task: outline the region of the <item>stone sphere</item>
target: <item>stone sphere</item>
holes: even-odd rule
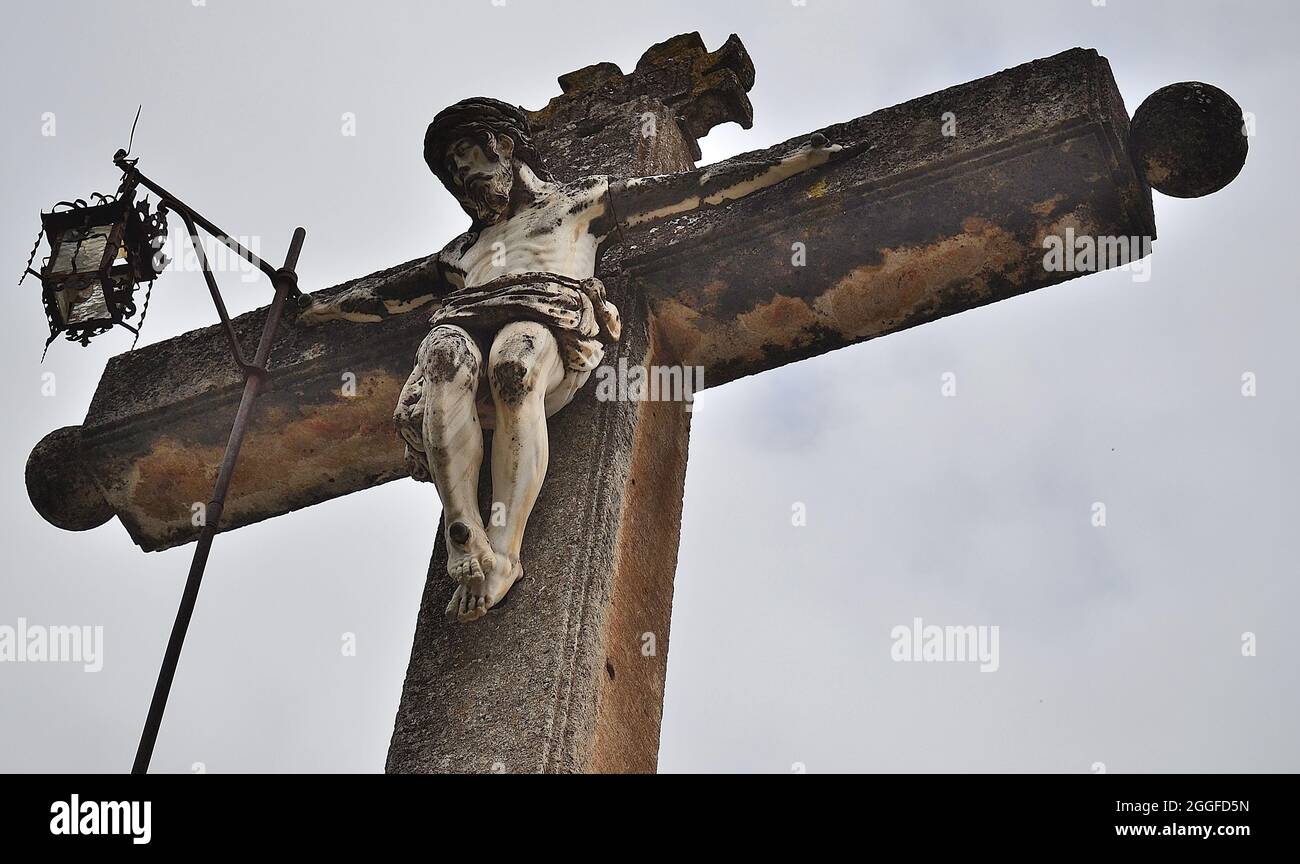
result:
[[[107,523],[115,514],[80,462],[80,426],[67,426],[49,433],[34,447],[26,463],[25,480],[30,501],[39,514],[49,523],[64,530],[75,531],[88,530]]]
[[[1130,138],[1135,162],[1152,188],[1172,197],[1189,198],[1205,196],[1223,188],[1237,176],[1246,161],[1248,144],[1241,107],[1224,91],[1202,82],[1182,82],[1163,87],[1148,97],[1134,113],[1130,128]]]

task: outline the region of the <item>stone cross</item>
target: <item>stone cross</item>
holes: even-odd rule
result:
[[[1094,258],[1090,267],[1047,267],[1043,253],[1047,238],[1155,238],[1150,184],[1185,197],[1207,193],[1231,180],[1245,156],[1208,149],[1206,136],[1224,128],[1178,107],[1181,98],[1151,99],[1149,138],[1130,137],[1129,118],[1106,61],[1093,50],[1075,49],[820,130],[831,142],[867,145],[850,158],[724,206],[687,213],[644,233],[630,233],[600,261],[599,274],[624,317],[623,337],[606,355],[607,365],[703,367],[708,387],[1126,262]],[[528,574],[502,606],[471,627],[447,623],[444,532],[439,530],[386,766],[390,772],[487,772],[654,771],[656,764],[690,417],[681,402],[597,400],[593,382],[552,420],[550,468],[524,540]],[[30,498],[47,521],[70,530],[88,530],[116,516],[143,550],[164,549],[194,540],[191,503],[207,500],[242,380],[216,327],[184,334],[110,360],[83,424],[54,431],[35,447],[26,469]],[[427,326],[421,314],[366,325],[282,326],[272,354],[273,380],[258,407],[222,518],[223,532],[405,476],[402,445],[392,430],[392,411]],[[561,95],[529,116],[542,157],[561,182],[592,174],[631,177],[689,170],[700,154],[696,140],[723,121],[750,127],[754,67],[736,35],[712,53],[693,32],[649,48],[630,74],[603,62],[560,77]],[[322,297],[367,282],[392,286],[427,280],[431,259],[417,259],[322,292]],[[806,135],[736,160],[777,158],[809,139]],[[1240,108],[1210,87],[1213,109],[1240,122]],[[257,333],[264,309],[237,318],[240,334]]]

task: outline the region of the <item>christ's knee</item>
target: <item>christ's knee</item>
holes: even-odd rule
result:
[[[553,337],[544,326],[528,322],[518,322],[503,329],[493,344],[489,360],[489,381],[495,399],[507,405],[518,407],[534,403],[541,405],[547,390],[554,358]]]
[[[477,345],[467,332],[458,327],[444,325],[434,328],[425,339],[419,351],[419,363],[427,384],[436,389],[450,388],[456,390],[465,390],[472,394],[477,388],[480,373],[481,359]]]
[[[489,370],[489,379],[494,397],[501,402],[514,407],[519,407],[534,401],[539,401],[544,394],[536,369],[536,363],[526,358],[516,357],[494,358]]]

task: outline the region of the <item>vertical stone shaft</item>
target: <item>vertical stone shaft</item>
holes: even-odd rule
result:
[[[445,622],[443,612],[451,593],[443,531],[439,528],[386,767],[389,772],[517,772],[654,771],[656,767],[690,417],[681,402],[597,401],[593,378],[581,394],[550,421],[550,464],[542,492],[527,529],[523,551],[526,576],[503,605],[482,620],[466,625]],[[544,160],[561,181],[589,172],[628,177],[690,169],[694,140],[683,135],[672,110],[652,98],[641,98],[618,105],[589,104],[577,125],[544,116],[535,132]],[[606,352],[606,365],[664,363],[644,300],[613,267],[600,272],[624,319],[623,340]],[[488,513],[490,466],[484,465],[481,499]],[[430,512],[436,499],[429,488]]]

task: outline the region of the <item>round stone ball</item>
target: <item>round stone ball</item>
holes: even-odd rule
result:
[[[34,447],[26,463],[25,478],[29,498],[33,506],[46,521],[64,530],[75,531],[89,530],[105,523],[113,517],[114,512],[97,487],[85,471],[80,459],[80,426],[67,426],[49,433]]]
[[[1167,195],[1180,198],[1202,197],[1219,190],[1233,180],[1243,167],[1249,147],[1241,107],[1227,93],[1211,85],[1199,82],[1182,82],[1163,87],[1149,96],[1134,113],[1130,128],[1130,139],[1136,164],[1151,187]]]

